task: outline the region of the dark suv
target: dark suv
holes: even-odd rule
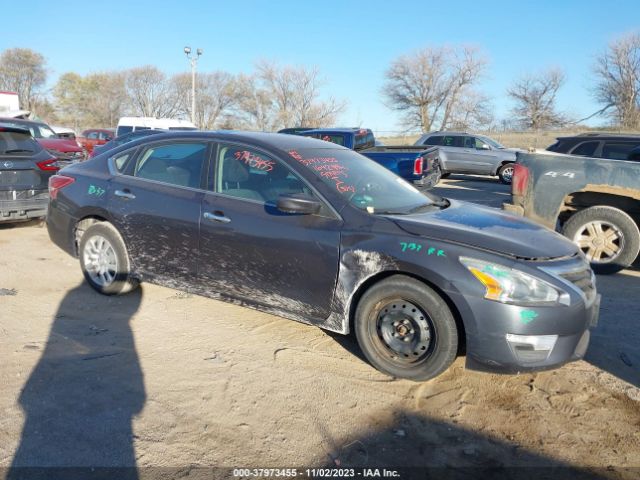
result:
[[[573,155],[618,160],[635,160],[640,159],[637,154],[632,156],[632,152],[640,146],[640,135],[601,133],[586,133],[575,136],[558,137],[556,142],[545,149],[557,153],[569,154]]]
[[[45,150],[31,135],[29,130],[0,123],[0,223],[7,222],[12,222],[45,216],[49,199],[48,192],[48,179],[59,170],[57,159]]]

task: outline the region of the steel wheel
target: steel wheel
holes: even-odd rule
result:
[[[96,284],[102,287],[108,287],[115,281],[118,270],[118,260],[114,248],[111,244],[108,239],[100,235],[92,235],[87,241],[84,246],[83,255],[84,265],[87,273]]]
[[[426,358],[431,352],[431,347],[435,340],[435,332],[427,314],[416,305],[403,299],[396,299],[383,304],[378,312],[376,325],[378,339],[383,351],[393,360],[409,364],[419,362]]]
[[[395,377],[420,381],[432,378],[446,370],[455,358],[458,348],[458,335],[455,320],[447,304],[441,296],[428,286],[418,280],[400,275],[394,275],[376,283],[365,292],[358,303],[354,320],[355,333],[362,351],[371,364],[381,371]]]
[[[614,261],[620,254],[624,248],[625,239],[621,230],[614,224],[604,221],[593,221],[580,226],[573,238],[573,240],[585,254],[590,262],[606,263]]]

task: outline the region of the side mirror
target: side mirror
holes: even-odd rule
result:
[[[320,202],[309,196],[303,194],[282,195],[278,198],[277,207],[280,211],[287,213],[293,213],[309,215],[316,214],[319,212],[322,206]]]
[[[491,149],[489,145],[485,143],[486,144],[482,144],[479,148],[481,150],[491,150]]]

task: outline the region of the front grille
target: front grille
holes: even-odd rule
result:
[[[581,290],[585,295],[589,303],[594,299],[597,292],[593,275],[591,269],[586,265],[585,268],[564,272],[558,272],[559,276],[571,283]]]

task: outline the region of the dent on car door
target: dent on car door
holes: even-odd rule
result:
[[[200,241],[201,259],[198,273],[200,282],[214,291],[252,303],[256,303],[286,314],[293,314],[307,321],[320,321],[328,316],[335,287],[338,269],[341,220],[325,205],[318,215],[285,214],[276,207],[278,196],[286,194],[308,195],[319,199],[312,189],[283,162],[264,152],[249,146],[226,144],[220,144],[210,170],[210,191],[203,198]]]
[[[204,177],[203,171],[209,156],[209,143],[200,141],[170,141],[148,145],[140,149],[137,154],[126,153],[113,158],[112,168],[123,170],[112,178],[108,194],[108,201],[116,226],[123,236],[135,269],[151,277],[161,277],[169,281],[192,281],[197,269],[200,208],[203,195],[202,184]]]

